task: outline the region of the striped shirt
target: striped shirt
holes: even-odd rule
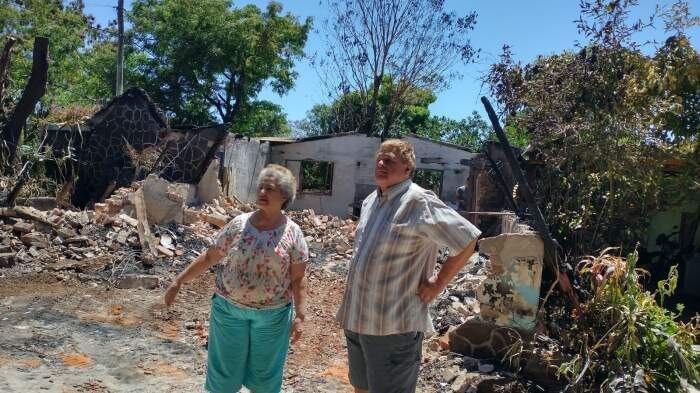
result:
[[[417,295],[418,285],[434,273],[439,246],[449,248],[451,256],[458,254],[472,241],[480,235],[480,230],[444,203],[432,192],[415,185],[409,179],[392,187],[383,194],[378,190],[369,195],[363,202],[361,214],[356,233],[353,258],[350,265],[344,297],[336,318],[343,328],[357,333],[371,335],[385,335],[432,330],[427,307]]]

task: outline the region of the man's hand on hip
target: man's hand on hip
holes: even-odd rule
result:
[[[444,290],[447,285],[467,263],[469,258],[474,252],[477,241],[477,239],[473,239],[460,253],[454,256],[448,257],[437,275],[434,275],[426,281],[422,282],[419,286],[417,294],[423,303],[427,305]]]
[[[444,288],[438,284],[437,280],[437,276],[431,276],[428,280],[423,282],[419,285],[417,294],[420,298],[423,303],[427,305],[433,300],[441,293]]]

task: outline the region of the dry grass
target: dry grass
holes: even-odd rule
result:
[[[56,181],[43,175],[33,176],[28,179],[20,191],[18,198],[20,199],[36,197],[49,197],[56,196],[59,186]],[[4,176],[0,176],[0,196],[10,192],[16,183],[16,179],[14,177]]]
[[[84,122],[94,115],[100,108],[99,106],[86,106],[73,105],[66,107],[53,107],[46,118],[43,120],[48,123],[56,123],[66,125],[76,125]]]

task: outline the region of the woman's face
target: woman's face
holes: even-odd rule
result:
[[[265,176],[258,185],[257,198],[257,205],[260,209],[271,210],[281,210],[285,199],[273,176]]]

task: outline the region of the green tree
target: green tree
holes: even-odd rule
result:
[[[569,51],[550,56],[543,56],[525,65],[513,61],[509,49],[505,48],[500,62],[492,66],[488,80],[493,95],[499,102],[507,127],[527,132],[532,143],[532,152],[543,165],[535,183],[547,219],[567,250],[574,255],[584,255],[606,246],[621,246],[631,250],[638,241],[643,240],[650,213],[699,191],[696,176],[700,163],[698,156],[698,105],[700,86],[700,58],[683,33],[677,31],[651,56],[645,55],[631,39],[633,33],[644,27],[641,22],[626,23],[633,1],[605,2],[582,2],[583,19],[578,24],[590,39],[590,43],[577,52]],[[676,177],[664,176],[663,163],[672,157],[685,163]]]
[[[297,74],[293,70],[294,62],[304,55],[303,49],[311,26],[311,18],[301,22],[291,14],[282,15],[282,5],[272,1],[264,11],[252,5],[234,9],[231,0],[136,0],[129,15],[132,25],[132,45],[145,55],[145,62],[137,69],[139,76],[130,82],[143,86],[173,120],[173,124],[202,124],[217,120],[234,124],[239,121],[267,115],[251,113],[259,109],[270,115],[275,111],[268,103],[256,102],[257,95],[267,84],[280,96],[292,88]],[[273,118],[282,114],[277,110]]]
[[[10,83],[8,91],[11,97],[17,99],[28,80],[31,69],[33,40],[36,36],[49,37],[49,51],[50,62],[47,92],[42,101],[44,112],[52,105],[91,104],[98,99],[103,99],[108,81],[96,81],[84,68],[85,62],[90,62],[91,46],[103,38],[99,33],[99,27],[94,24],[94,19],[84,13],[84,3],[79,0],[65,2],[60,0],[0,0],[0,44],[4,43],[7,36],[15,36],[19,41],[13,51],[10,73]]]
[[[239,116],[239,120],[235,122],[232,127],[232,132],[254,137],[267,136],[283,136],[291,134],[291,129],[280,106],[268,101],[255,101]]]
[[[394,137],[409,133],[415,133],[425,124],[429,117],[428,105],[434,102],[436,97],[430,90],[416,88],[408,89],[404,96],[404,103],[399,112],[392,113],[397,109],[391,108],[391,95],[395,87],[391,76],[385,76],[378,95],[376,114],[376,124],[387,131],[384,137]],[[348,132],[362,132],[367,116],[367,108],[363,101],[362,92],[352,91],[341,96],[330,104],[317,104],[307,114],[307,118],[297,124],[302,133],[309,136]],[[387,127],[387,122],[392,124]]]
[[[492,128],[481,116],[478,112],[474,111],[470,116],[460,120],[451,119],[443,116],[440,117],[432,116],[415,132],[419,135],[469,148],[474,151],[478,151],[485,140],[489,139],[492,134]]]
[[[300,137],[307,137],[333,134],[341,131],[336,131],[335,125],[331,111],[331,106],[326,104],[316,104],[306,113],[306,117],[299,121],[293,122],[294,133]]]
[[[386,120],[392,123],[384,137],[398,137],[408,134],[414,134],[430,138],[434,140],[456,144],[475,150],[479,150],[484,140],[492,138],[492,129],[477,111],[462,120],[457,120],[431,115],[428,107],[437,99],[430,90],[417,88],[409,89],[404,97],[405,103],[395,118],[387,119],[388,104],[393,90],[391,77],[385,76],[379,97],[376,116],[378,125],[384,129]],[[345,94],[330,104],[317,104],[308,112],[306,118],[295,125],[301,136],[325,135],[346,132],[361,132],[367,114],[360,92],[351,92]],[[520,146],[524,143],[522,138],[518,137],[516,145]]]

